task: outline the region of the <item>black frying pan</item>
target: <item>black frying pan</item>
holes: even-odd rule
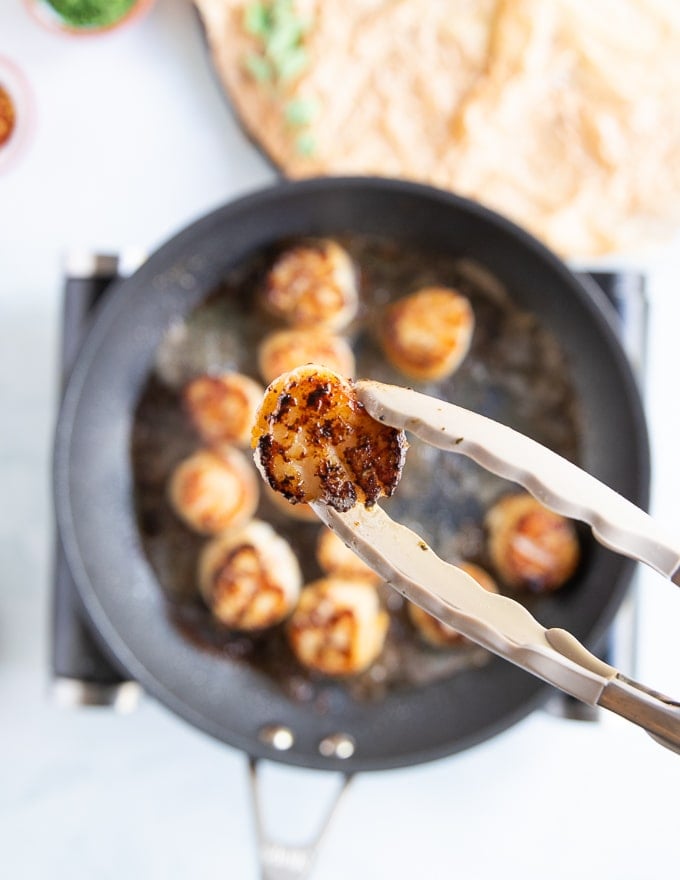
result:
[[[415,245],[474,258],[501,279],[522,308],[532,312],[561,339],[584,414],[582,466],[640,506],[647,505],[649,457],[645,424],[635,380],[613,329],[611,307],[596,290],[586,290],[556,257],[516,226],[473,203],[427,187],[380,179],[322,179],[279,185],[227,205],[190,226],[155,253],[132,277],[121,283],[100,310],[73,369],[58,422],[55,461],[56,511],[66,554],[89,617],[107,649],[147,691],[191,723],[247,753],[309,767],[355,771],[396,767],[445,756],[489,737],[522,718],[550,695],[548,686],[495,657],[483,671],[469,669],[441,682],[388,695],[382,702],[343,701],[320,712],[315,705],[291,702],[274,682],[249,666],[199,650],[182,636],[167,614],[166,601],[141,548],[132,500],[130,437],[134,409],[163,333],[217,287],[229,269],[263,247],[288,236],[356,233],[391,237],[406,247]],[[600,547],[593,547],[574,587],[559,600],[559,623],[593,649],[599,645],[625,593],[634,564]],[[323,757],[318,746],[325,737],[341,732],[352,736],[357,746],[351,759]],[[270,724],[285,724],[296,735],[292,749],[280,753],[261,739],[260,732]]]

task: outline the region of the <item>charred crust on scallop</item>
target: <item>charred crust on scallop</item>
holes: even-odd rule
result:
[[[370,507],[383,495],[392,496],[401,476],[407,445],[404,433],[371,418],[357,397],[351,382],[322,366],[306,365],[281,376],[269,386],[257,417],[253,435],[256,463],[262,475],[272,488],[292,502],[322,501],[340,511],[348,511],[358,502]]]

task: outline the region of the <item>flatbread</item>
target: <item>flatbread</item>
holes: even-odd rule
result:
[[[248,132],[292,179],[321,174],[377,174],[426,182],[472,197],[511,217],[566,257],[582,257],[638,249],[670,237],[680,224],[680,5],[674,0],[321,0],[296,0],[295,9],[312,24],[303,39],[309,61],[297,78],[284,84],[259,83],[246,68],[246,59],[262,47],[244,28],[245,0],[194,0],[203,19],[215,66]],[[318,110],[304,129],[308,151],[300,151],[300,130],[287,120],[286,107],[301,99]]]

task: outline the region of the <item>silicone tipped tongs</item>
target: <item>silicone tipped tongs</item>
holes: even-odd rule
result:
[[[380,507],[357,504],[347,512],[340,512],[320,502],[312,502],[317,515],[392,586],[409,599],[482,646],[591,706],[602,706],[639,725],[663,745],[680,753],[680,704],[633,681],[589,652],[571,633],[559,628],[545,629],[522,605],[507,597],[489,593],[461,569],[440,559],[417,534],[392,520]],[[357,394],[371,416],[384,423],[410,432],[431,445],[468,456],[492,472],[521,484],[546,506],[566,516],[587,522],[600,543],[622,554],[645,563],[680,585],[680,542],[666,536],[649,515],[571,463],[515,431],[478,414],[407,389],[364,380],[356,385]]]

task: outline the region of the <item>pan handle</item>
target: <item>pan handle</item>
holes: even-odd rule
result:
[[[342,798],[354,776],[349,773],[342,773],[339,786],[316,834],[310,841],[303,845],[285,844],[274,840],[268,835],[264,826],[261,789],[261,780],[258,772],[259,760],[250,756],[249,761],[249,777],[257,840],[261,880],[302,880],[309,876],[319,848]]]

